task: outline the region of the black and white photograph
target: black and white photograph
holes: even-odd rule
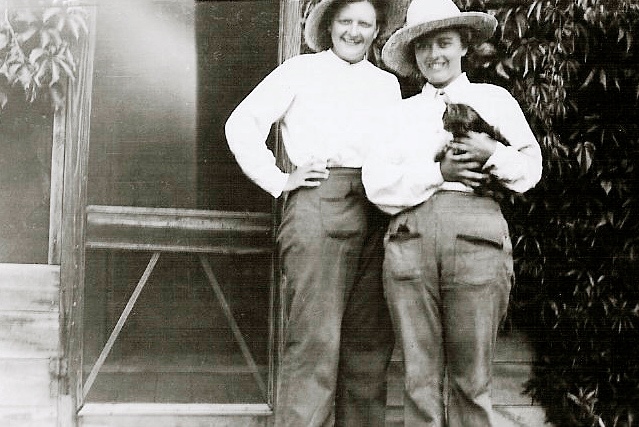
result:
[[[0,427],[639,427],[639,0],[0,0]]]

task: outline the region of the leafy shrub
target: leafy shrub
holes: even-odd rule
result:
[[[39,94],[47,95],[56,107],[63,101],[64,81],[75,78],[75,63],[73,48],[81,35],[87,31],[83,8],[72,6],[70,1],[56,0],[41,1],[38,7],[29,7],[28,3],[6,1],[0,11],[0,106],[4,107],[16,86],[22,90],[27,101],[33,102]]]
[[[499,84],[511,90],[526,113],[544,153],[544,174],[539,186],[504,207],[514,236],[517,282],[513,294],[511,319],[531,332],[539,359],[526,390],[545,407],[549,420],[558,426],[637,426],[639,422],[639,172],[639,50],[635,40],[639,23],[639,6],[635,0],[524,0],[508,4],[489,3],[500,24],[493,41],[480,47],[469,59],[471,78]],[[486,3],[467,2],[459,5],[473,10],[486,9]]]

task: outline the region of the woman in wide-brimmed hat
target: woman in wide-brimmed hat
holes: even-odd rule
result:
[[[414,49],[414,43],[416,39],[425,35],[439,30],[455,28],[463,29],[464,42],[468,45],[476,45],[491,37],[497,27],[497,20],[490,14],[479,12],[461,12],[452,1],[432,0],[434,1],[418,0],[411,3],[407,12],[406,25],[395,32],[386,43],[383,48],[382,57],[385,64],[391,69],[403,76],[413,76],[421,72],[417,66]]]
[[[491,367],[497,330],[507,308],[513,272],[512,248],[508,228],[497,201],[479,190],[489,178],[498,182],[505,191],[524,192],[536,185],[541,176],[542,165],[540,148],[516,100],[504,89],[495,85],[471,83],[462,71],[461,61],[473,43],[484,41],[492,35],[497,23],[492,15],[475,12],[461,12],[451,0],[413,0],[407,12],[406,25],[391,36],[381,52],[385,64],[400,75],[409,76],[419,73],[426,81],[421,93],[402,101],[389,120],[389,143],[370,155],[363,169],[363,179],[368,197],[382,209],[393,215],[385,242],[384,285],[397,337],[403,351],[405,372],[404,425],[412,427],[424,426],[479,427],[496,425],[490,399]],[[465,104],[475,109],[481,117],[504,136],[509,145],[499,143],[483,133],[470,132],[451,141],[451,135],[444,131],[442,117],[448,103]],[[448,400],[443,397],[444,371],[449,377]],[[435,155],[444,146],[451,146],[440,160]]]
[[[374,39],[383,29],[386,2],[378,0],[323,0],[315,6],[308,17],[304,34],[306,43],[318,53],[296,56],[286,61],[269,74],[236,108],[225,125],[228,144],[242,169],[252,180],[275,197],[288,193],[277,238],[283,274],[282,305],[285,309],[283,349],[278,377],[275,416],[275,426],[308,427],[330,425],[333,417],[337,426],[384,426],[386,370],[393,346],[393,334],[381,284],[382,240],[387,221],[365,197],[361,180],[361,167],[370,147],[369,127],[381,106],[401,99],[398,81],[395,76],[375,66],[365,58]],[[281,119],[282,141],[294,168],[290,174],[276,167],[274,156],[265,143],[272,124]]]

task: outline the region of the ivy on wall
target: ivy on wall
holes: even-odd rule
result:
[[[639,51],[636,41],[639,19],[639,2],[626,0],[524,0],[490,7],[500,22],[497,35],[469,58],[472,79],[503,85],[514,94],[525,111],[544,153],[544,172],[542,180],[536,188],[505,206],[515,243],[517,285],[513,291],[512,319],[530,330],[536,346],[539,361],[528,384],[528,392],[545,407],[548,418],[558,426],[635,426],[639,424],[639,199]],[[487,4],[469,1],[460,3],[461,8],[486,11]]]
[[[4,107],[17,87],[23,92],[27,101],[32,103],[39,96],[47,96],[56,107],[64,100],[64,81],[75,78],[76,67],[74,55],[74,49],[82,34],[87,34],[86,16],[82,8],[73,5],[73,1],[49,0],[30,7],[30,2],[26,5],[14,2],[7,2],[0,9],[0,106]]]

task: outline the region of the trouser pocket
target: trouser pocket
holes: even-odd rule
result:
[[[367,202],[363,195],[352,189],[352,183],[348,180],[341,180],[336,182],[332,182],[329,188],[324,189],[319,201],[322,227],[326,235],[335,238],[343,239],[355,236],[362,233],[365,229],[367,224],[366,208]]]
[[[399,281],[414,280],[420,278],[422,274],[421,257],[422,259],[422,234],[414,230],[409,229],[404,223],[396,227],[391,227],[386,238],[385,257],[385,267],[388,277],[392,280]]]
[[[512,249],[507,226],[499,216],[495,218],[486,215],[483,227],[468,228],[459,230],[455,235],[453,253],[453,284],[462,285],[511,284],[513,272]]]

